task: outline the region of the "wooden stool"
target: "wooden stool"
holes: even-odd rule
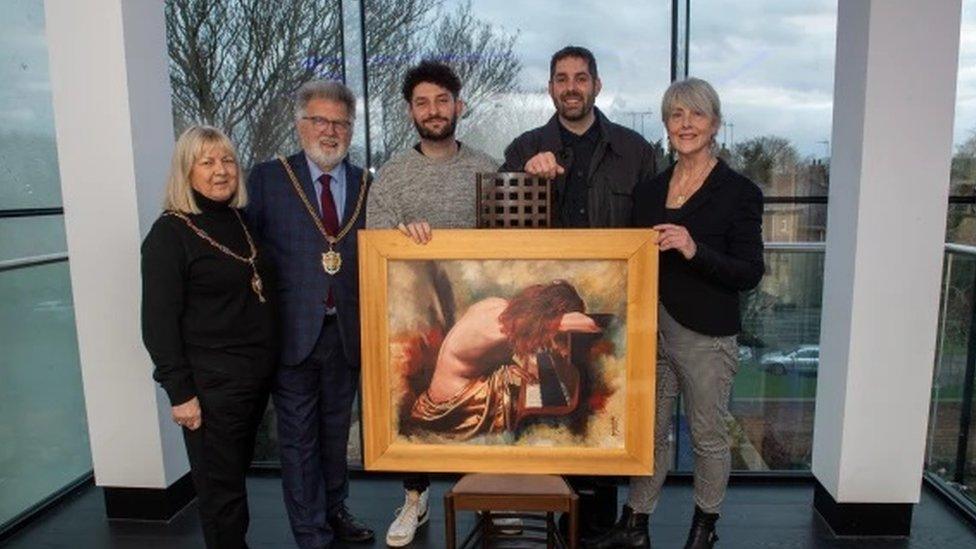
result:
[[[458,481],[444,496],[447,548],[456,549],[455,515],[457,511],[483,511],[476,525],[461,544],[461,549],[474,546],[475,542],[480,540],[482,547],[489,547],[493,540],[518,540],[545,543],[547,548],[576,549],[576,541],[578,501],[577,496],[561,476],[552,475],[480,474],[468,474]],[[519,533],[505,533],[505,527],[494,526],[490,511],[501,511],[503,516],[515,516],[524,520]],[[554,512],[569,512],[569,544],[564,540],[557,527],[554,518]],[[545,516],[526,514],[520,512],[540,513],[545,512]],[[530,534],[544,532],[545,537]],[[545,526],[537,525],[541,521]]]

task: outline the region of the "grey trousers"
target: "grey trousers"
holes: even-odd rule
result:
[[[678,393],[682,395],[685,413],[690,425],[694,459],[694,499],[697,506],[707,513],[718,513],[726,491],[730,469],[730,442],[726,420],[732,380],[738,366],[736,336],[716,337],[704,335],[684,327],[674,320],[661,304],[658,317],[659,322],[654,446],[655,450],[653,476],[631,477],[628,504],[637,513],[651,513],[656,507],[667,472],[671,449],[669,439],[674,403]]]

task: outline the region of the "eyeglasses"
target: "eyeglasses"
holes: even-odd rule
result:
[[[301,119],[310,122],[316,130],[321,130],[330,127],[334,133],[346,133],[350,130],[352,123],[347,120],[332,120],[318,116],[302,116]]]

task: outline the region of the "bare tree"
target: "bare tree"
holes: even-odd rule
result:
[[[271,0],[167,0],[166,14],[175,125],[179,132],[194,123],[212,124],[225,130],[238,147],[243,166],[296,146],[290,104],[292,93],[303,83],[314,78],[341,79],[343,62],[340,26],[340,3],[336,0],[293,0],[285,4]],[[367,55],[374,155],[373,164],[381,163],[390,153],[406,145],[414,130],[404,112],[400,86],[405,69],[422,58],[438,58],[454,66],[465,85],[464,94],[472,114],[491,95],[511,90],[521,66],[513,52],[516,35],[506,35],[473,16],[470,2],[446,13],[443,0],[365,0]]]
[[[366,3],[366,40],[370,101],[371,131],[374,141],[373,164],[379,165],[394,152],[407,146],[414,137],[412,123],[406,113],[401,87],[404,74],[409,67],[422,59],[440,60],[452,66],[458,74],[463,84],[462,95],[468,107],[464,118],[474,116],[494,96],[515,90],[515,82],[522,65],[513,51],[518,34],[508,35],[473,16],[470,2],[461,3],[453,12],[445,13],[444,0],[374,0]]]
[[[286,8],[274,0],[168,0],[166,8],[167,32],[175,124],[178,131],[194,123],[212,124],[223,129],[238,147],[243,165],[266,159],[294,141],[290,111],[290,95],[304,82],[316,77],[341,78],[341,51],[338,2],[334,0],[292,0]]]

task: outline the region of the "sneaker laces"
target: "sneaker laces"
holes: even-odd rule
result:
[[[404,505],[397,509],[395,512],[396,517],[390,530],[411,526],[414,528],[419,520],[420,510],[420,502],[419,498],[412,500],[408,498]]]

